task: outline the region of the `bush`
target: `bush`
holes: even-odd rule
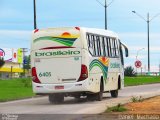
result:
[[[123,112],[127,110],[125,107],[123,107],[120,103],[118,105],[111,107],[107,107],[109,108],[105,111],[108,112]]]
[[[132,96],[131,101],[134,102],[142,102],[143,100],[142,96],[138,97],[136,97]]]
[[[124,75],[127,76],[132,77],[136,76],[136,73],[133,67],[131,66],[129,66],[125,68],[124,71]]]

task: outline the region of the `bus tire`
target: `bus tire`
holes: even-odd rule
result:
[[[87,100],[90,101],[94,101],[95,99],[95,98],[94,94],[87,94]]]
[[[97,93],[96,94],[96,100],[98,101],[102,101],[103,95],[103,83],[101,79],[100,87],[100,91]]]
[[[50,94],[49,97],[49,102],[52,104],[58,103],[62,103],[64,100],[64,95],[62,94]]]
[[[111,92],[110,90],[111,95],[113,98],[117,98],[118,96],[118,90],[112,90]]]

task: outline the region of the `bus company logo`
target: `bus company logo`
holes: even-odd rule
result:
[[[80,54],[80,51],[73,51],[67,50],[69,51],[63,51],[49,52],[35,52],[35,56],[39,57],[42,56],[52,56],[65,55],[76,55]]]
[[[112,68],[120,68],[120,64],[118,63],[111,63],[110,66]]]
[[[0,48],[0,57],[4,57],[5,55],[5,51],[4,50]]]

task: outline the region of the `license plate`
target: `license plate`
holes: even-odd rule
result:
[[[64,89],[64,86],[55,86],[55,89],[58,90],[60,89]]]

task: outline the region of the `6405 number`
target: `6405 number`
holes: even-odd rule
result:
[[[51,77],[51,72],[40,72],[39,75],[39,77]]]

